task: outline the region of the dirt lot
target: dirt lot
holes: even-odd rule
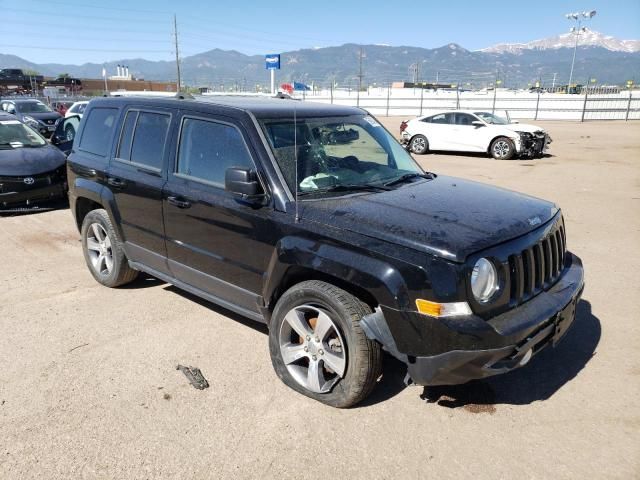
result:
[[[287,389],[272,372],[264,328],[151,278],[143,278],[130,287],[111,291],[96,284],[83,263],[78,235],[68,210],[0,219],[0,478],[10,480],[25,478],[343,478],[638,478],[640,474],[640,307],[640,123],[608,122],[579,123],[541,122],[553,135],[552,156],[539,160],[500,162],[480,157],[431,154],[418,159],[428,170],[477,180],[556,201],[565,211],[569,248],[582,257],[586,268],[586,288],[575,325],[557,348],[544,351],[528,367],[501,377],[451,388],[402,387],[403,370],[398,362],[387,361],[384,378],[372,397],[361,407],[343,411],[320,405]],[[195,390],[175,368],[178,363],[200,367],[212,386],[205,391]],[[396,133],[400,119],[391,118],[384,121]]]

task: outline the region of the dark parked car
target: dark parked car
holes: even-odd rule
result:
[[[0,213],[23,211],[46,208],[66,199],[67,186],[66,179],[65,155],[58,149],[48,144],[42,136],[9,114],[4,113],[0,115]]]
[[[332,406],[347,408],[369,395],[381,373],[382,348],[408,365],[407,381],[423,385],[456,384],[508,371],[523,365],[547,345],[556,344],[574,321],[576,304],[583,290],[583,268],[580,260],[566,249],[565,225],[560,209],[550,202],[469,181],[424,172],[388,131],[362,109],[284,100],[247,98],[200,100],[129,98],[94,99],[86,110],[69,157],[70,205],[81,234],[84,257],[95,280],[112,288],[131,282],[140,270],[268,326],[271,359],[277,375],[294,390]],[[236,358],[220,368],[232,368]]]
[[[0,101],[0,107],[2,110],[12,114],[19,118],[22,122],[38,131],[46,137],[49,137],[56,127],[56,123],[62,116],[43,103],[38,100],[32,99],[13,99],[11,100],[4,100]]]

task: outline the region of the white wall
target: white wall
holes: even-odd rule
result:
[[[549,93],[536,94],[524,91],[513,91],[498,89],[495,96],[495,112],[507,110],[512,118],[529,120],[536,118],[536,103],[538,106],[537,119],[581,120],[584,112],[584,120],[607,119],[625,119],[629,107],[628,119],[640,119],[640,91],[632,91],[630,104],[630,92],[625,91],[618,94],[609,94],[587,95],[586,105],[584,95]],[[420,89],[402,89],[372,88],[367,92],[360,92],[359,106],[376,115],[418,116],[422,111],[423,115],[439,110],[456,109],[458,104],[460,109],[483,110],[493,111],[494,91],[476,92],[461,92],[458,97],[455,91],[437,91],[425,90],[421,99]],[[356,92],[340,91],[326,91],[305,94],[306,101],[356,106],[358,96]]]

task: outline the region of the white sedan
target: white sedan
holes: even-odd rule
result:
[[[81,118],[85,109],[89,102],[90,101],[78,101],[73,104],[65,113],[65,117],[68,117],[76,115],[80,117]]]
[[[402,122],[400,128],[402,142],[414,153],[423,154],[431,150],[487,153],[498,159],[507,160],[517,156],[528,158],[541,157],[547,149],[551,139],[547,133],[538,126],[513,122],[485,111],[470,111],[457,110],[435,113]]]

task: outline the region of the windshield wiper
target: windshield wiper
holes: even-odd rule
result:
[[[331,187],[313,190],[298,192],[299,197],[300,196],[330,192],[364,191],[387,191],[392,190],[385,185],[367,184],[338,184]]]
[[[431,173],[407,173],[395,179],[390,181],[383,184],[386,188],[397,184],[405,182],[408,180],[418,177],[427,179],[431,179],[435,178],[435,175]]]

